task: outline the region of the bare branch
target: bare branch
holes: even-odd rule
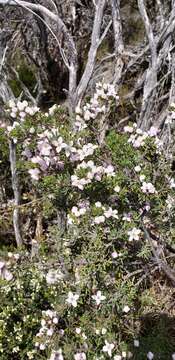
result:
[[[76,105],[79,101],[81,101],[87,88],[89,82],[93,72],[94,68],[97,51],[100,44],[100,33],[103,16],[104,9],[106,2],[106,0],[99,0],[97,4],[96,5],[95,15],[94,20],[92,33],[91,40],[91,44],[88,55],[88,58],[84,72],[76,90],[75,101]]]

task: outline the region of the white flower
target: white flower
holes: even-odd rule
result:
[[[103,347],[103,352],[107,352],[110,358],[112,355],[112,351],[114,348],[114,344],[113,343],[109,343],[106,339],[105,341],[105,345]]]
[[[92,299],[95,300],[97,305],[100,305],[101,301],[105,300],[107,298],[103,295],[102,295],[101,291],[97,291],[97,294],[92,296]]]
[[[139,345],[139,340],[135,339],[134,342],[134,347],[139,347],[140,343]]]
[[[134,227],[132,230],[128,231],[129,239],[129,241],[133,241],[134,240],[138,241],[139,240],[139,236],[141,232],[141,230]]]
[[[40,170],[37,168],[33,169],[29,169],[28,172],[33,180],[37,180],[35,181],[39,180]]]
[[[115,355],[113,359],[114,360],[122,360],[122,356],[120,355]]]
[[[42,327],[43,327],[47,324],[46,323],[45,319],[42,319],[41,322]]]
[[[156,190],[153,184],[149,182],[150,183],[143,182],[142,184],[141,191],[142,189],[143,193],[148,193],[153,194],[157,191]]]
[[[170,188],[175,188],[175,181],[172,177],[170,180]]]
[[[104,335],[105,335],[107,331],[107,329],[106,328],[102,328],[101,332],[103,336]]]
[[[133,357],[133,353],[129,351],[127,354],[127,358],[130,359]]]
[[[101,201],[100,203],[99,201],[95,203],[95,205],[97,208],[101,208],[102,206]]]
[[[48,336],[52,336],[54,332],[52,328],[51,328],[47,330],[47,334]]]
[[[125,351],[122,351],[122,357],[125,358],[126,358],[126,354],[127,355]]]
[[[10,115],[12,118],[16,118],[17,116],[15,112],[11,112]]]
[[[114,217],[112,218],[118,219],[118,214],[117,216],[118,212],[117,210],[113,210],[110,206],[110,208],[104,212],[104,216],[107,218]]]
[[[140,175],[139,179],[140,179],[141,182],[145,180],[145,175]]]
[[[126,221],[131,222],[131,216],[128,212],[128,214],[125,213],[122,219],[122,220]]]
[[[58,282],[59,281],[60,281],[64,278],[64,274],[57,270],[51,269],[50,269],[47,274],[46,276],[46,280],[47,284],[52,285]]]
[[[82,114],[82,111],[79,105],[75,108],[76,115],[77,114]]]
[[[106,176],[115,176],[114,167],[111,165],[109,165],[104,169],[104,173],[108,175]]]
[[[77,360],[86,360],[86,355],[83,351],[82,353],[77,353],[74,355],[74,359]]]
[[[81,333],[81,328],[76,328],[76,330],[75,330],[78,335]]]
[[[105,218],[102,214],[101,216],[96,216],[94,219],[94,223],[98,224],[103,223],[105,222]]]
[[[16,106],[15,102],[12,98],[12,100],[9,100],[8,104],[10,108],[12,108]]]
[[[129,126],[125,126],[124,128],[124,132],[132,133],[133,131],[133,127]]]
[[[58,318],[56,317],[53,318],[53,323],[56,324],[58,324]]]
[[[119,193],[120,192],[120,188],[117,184],[114,189],[115,192]]]
[[[60,107],[56,104],[53,105],[53,106],[49,108],[49,114],[50,116],[54,115],[55,111]]]
[[[133,169],[137,172],[140,172],[141,171],[141,167],[138,165]]]
[[[44,343],[43,345],[42,342],[39,347],[41,351],[42,350],[45,350],[46,347]]]
[[[51,356],[49,360],[64,360],[62,353],[62,349],[57,350],[59,351],[52,351]]]
[[[113,359],[114,360],[122,360],[122,356],[120,355],[115,355]]]
[[[149,130],[148,133],[150,137],[152,137],[156,136],[158,132],[158,128],[154,127],[153,125]]]
[[[77,305],[77,300],[79,299],[79,295],[78,294],[74,294],[70,291],[68,294],[68,299],[67,297],[66,302],[68,302],[68,304],[72,305],[74,307],[78,306]]]
[[[175,360],[175,353],[173,353],[172,356],[172,360]]]
[[[127,305],[125,305],[123,309],[124,314],[125,313],[128,313],[130,311],[130,307]]]
[[[115,250],[114,253],[113,251],[111,255],[112,257],[112,258],[116,259],[118,256],[118,254]]]
[[[152,352],[148,352],[147,357],[148,360],[152,360],[154,358],[154,354]]]

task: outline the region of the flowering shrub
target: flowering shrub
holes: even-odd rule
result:
[[[10,102],[7,111],[16,120],[10,128],[3,123],[2,130],[5,137],[15,139],[17,146],[20,173],[25,185],[25,200],[31,202],[37,199],[42,217],[44,232],[42,241],[38,244],[39,253],[30,260],[30,255],[23,254],[16,260],[12,257],[6,259],[6,273],[12,274],[10,278],[3,276],[1,290],[0,352],[2,360],[14,359],[83,360],[94,360],[111,358],[117,360],[132,357],[132,353],[140,346],[137,337],[137,313],[144,311],[141,306],[144,295],[142,280],[151,277],[151,268],[155,263],[152,256],[150,240],[145,237],[144,226],[153,227],[155,232],[171,246],[174,236],[172,229],[174,222],[174,180],[171,164],[167,159],[170,155],[165,153],[156,128],[152,127],[145,133],[134,124],[125,127],[121,133],[109,129],[103,144],[94,136],[93,123],[98,127],[98,119],[107,117],[112,101],[118,100],[113,87],[106,84],[97,84],[96,92],[93,98],[81,108],[77,107],[75,117],[75,126],[70,125],[66,115],[60,107],[54,106],[45,115],[37,108],[30,107],[26,102]],[[150,359],[154,357],[154,349],[145,349],[144,356]],[[29,205],[34,217],[39,208]],[[150,265],[145,278],[143,277],[149,263]]]

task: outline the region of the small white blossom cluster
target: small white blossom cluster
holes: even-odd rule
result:
[[[47,112],[43,115],[47,116],[45,117],[52,116],[54,115],[56,111],[60,109],[60,105],[55,104],[49,108],[48,112]]]
[[[8,103],[8,107],[7,111],[12,119],[18,119],[23,122],[27,115],[28,116],[34,116],[39,110],[39,108],[38,107],[34,105],[34,106],[29,105],[29,104],[26,100],[22,101],[20,101],[10,100]]]
[[[76,220],[79,220],[80,217],[86,214],[89,209],[89,201],[82,201],[78,203],[77,206],[73,206],[71,210],[71,212],[72,213],[68,214],[68,224],[73,224],[76,217]]]
[[[118,210],[116,209],[112,209],[112,207],[108,207],[108,208],[104,206],[102,206],[101,202],[96,202],[95,205],[96,209],[99,209],[100,213],[97,217],[96,215],[94,219],[94,224],[100,224],[105,222],[105,220],[111,218],[118,219]]]
[[[156,193],[156,190],[153,184],[149,182],[147,183],[148,182],[143,182],[141,188],[141,189],[143,193],[152,194]]]
[[[118,95],[117,97],[114,85],[100,82],[96,84],[96,91],[94,95],[91,99],[89,103],[86,103],[82,110],[79,106],[77,106],[76,111],[76,115],[75,128],[79,131],[87,127],[86,122],[92,120],[96,119],[99,114],[104,114],[108,112],[110,102],[113,98],[118,99]]]
[[[46,281],[48,285],[52,285],[56,284],[64,279],[64,274],[59,270],[50,269],[46,275]]]
[[[168,196],[166,200],[166,205],[168,210],[171,210],[175,205],[175,198],[169,195]]]
[[[58,323],[58,318],[56,312],[52,310],[49,309],[45,311],[42,311],[42,314],[41,327],[39,331],[36,335],[36,339],[35,346],[41,350],[45,350],[48,345],[50,344],[52,336],[53,336],[55,331],[55,327]]]
[[[87,162],[83,161],[82,163],[78,164],[77,168],[75,170],[75,174],[71,176],[72,186],[74,186],[81,190],[83,190],[86,185],[91,183],[93,180],[100,181],[101,181],[102,177],[105,176],[109,177],[110,176],[115,176],[114,168],[112,165],[102,166],[95,165],[94,161],[90,160]],[[83,171],[83,176],[82,174]]]
[[[134,240],[137,241],[140,239],[141,230],[134,227],[132,230],[128,231],[129,240],[130,242]]]
[[[32,163],[37,165],[37,167],[33,168],[28,171],[32,179],[38,181],[41,175],[47,171],[51,168],[62,170],[64,167],[64,162],[62,159],[62,155],[64,155],[72,162],[82,161],[87,157],[92,155],[97,147],[91,143],[83,144],[78,147],[73,146],[72,140],[68,145],[60,134],[57,128],[53,128],[49,130],[44,128],[44,125],[41,130],[37,135],[37,140],[36,147],[32,152],[29,148],[30,143],[30,139],[28,139],[24,142],[23,147],[24,147],[23,156],[27,157]]]
[[[145,140],[149,137],[154,137],[156,141],[155,142],[158,148],[160,145],[158,137],[157,139],[158,130],[156,127],[152,126],[147,132],[143,131],[139,128],[138,128],[136,123],[134,123],[133,126],[125,126],[124,128],[124,132],[129,133],[130,135],[128,142],[132,144],[134,148],[139,148],[145,145]]]
[[[141,189],[143,193],[148,194],[153,194],[157,193],[157,192],[154,186],[151,182],[148,182],[144,181],[146,177],[144,176],[146,175],[141,174],[139,178],[142,184]]]

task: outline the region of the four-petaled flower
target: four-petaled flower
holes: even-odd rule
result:
[[[113,343],[109,343],[106,339],[105,341],[105,345],[103,347],[103,352],[109,353],[108,354],[110,358],[112,355],[112,351],[114,348],[114,344]]]
[[[100,305],[101,301],[105,300],[107,298],[103,295],[102,295],[101,291],[97,291],[97,294],[92,296],[93,300],[95,300],[97,305]]]

